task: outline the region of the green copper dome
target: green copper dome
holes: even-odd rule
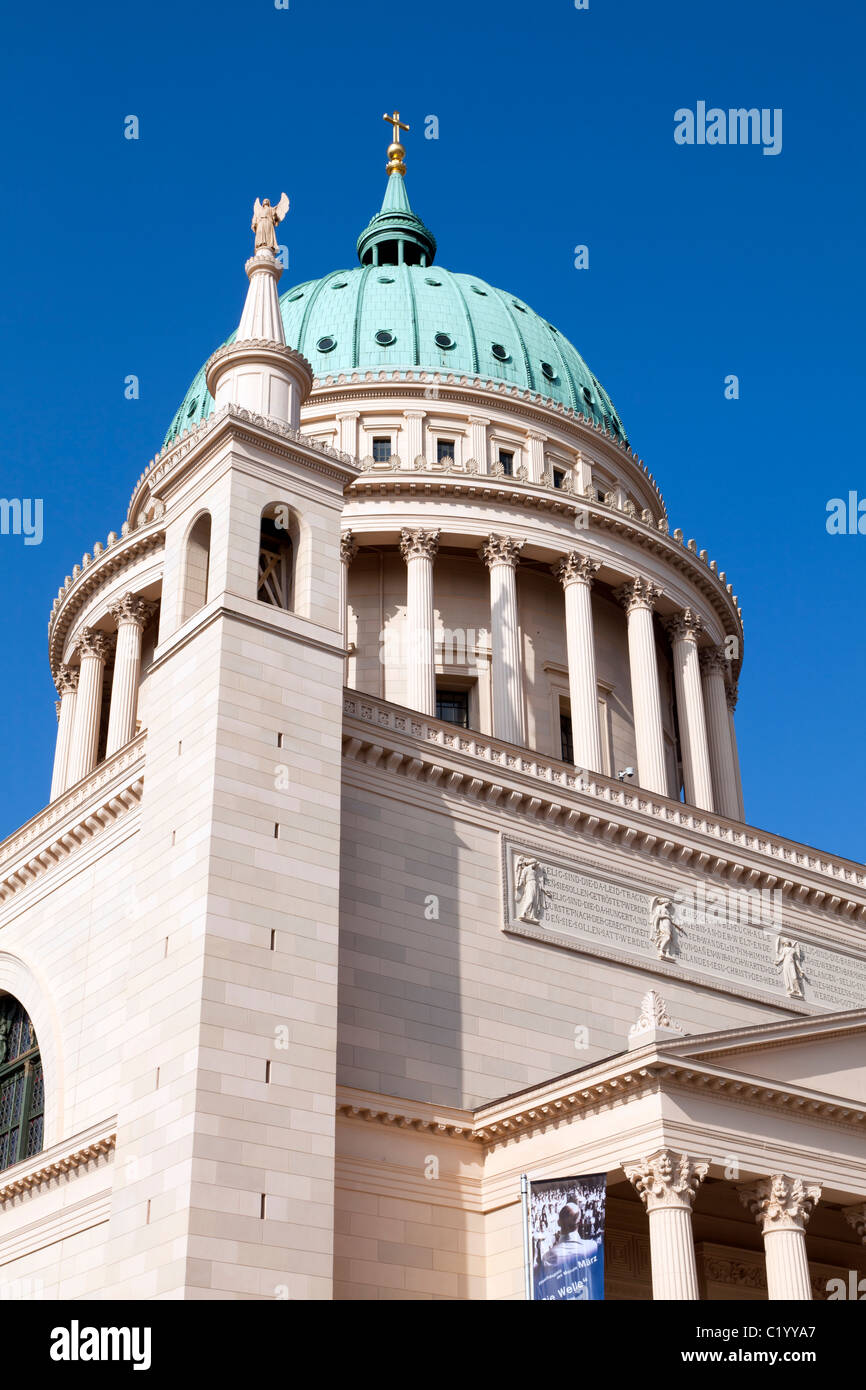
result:
[[[517,296],[496,288],[476,276],[453,272],[432,264],[437,243],[430,232],[411,210],[401,174],[391,173],[383,207],[360,236],[357,250],[363,265],[299,284],[279,297],[286,342],[309,359],[317,378],[367,372],[417,370],[502,382],[530,390],[601,423],[615,437],[625,442],[625,431],[606,392],[570,342]],[[194,379],[166,435],[166,445],[213,412],[203,367]]]

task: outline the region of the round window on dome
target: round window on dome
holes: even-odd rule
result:
[[[541,362],[541,367],[543,375],[549,380],[552,381],[556,380],[556,374],[554,369],[550,363],[546,362]]]
[[[487,291],[475,285],[472,285],[471,288],[473,292],[481,296],[486,297]]]
[[[378,276],[378,282],[384,284],[394,284],[394,278],[386,276]]]
[[[317,341],[317,350],[323,353],[329,353],[337,346],[336,339],[330,336],[323,336]]]
[[[394,333],[389,330],[379,330],[374,334],[375,341],[381,346],[385,346],[392,345],[396,340]]]
[[[436,287],[440,287],[442,283],[440,280],[430,277],[425,277],[425,284]]]
[[[197,402],[195,399],[191,401],[187,412],[187,417],[192,417],[197,409]]]
[[[442,349],[450,349],[454,347],[455,343],[453,339],[448,333],[442,332],[437,332],[434,336],[434,340],[437,346]]]
[[[288,296],[288,302],[294,302],[303,298],[304,297],[303,292],[299,292]]]
[[[590,405],[594,405],[594,400],[591,392],[588,387],[583,387],[583,395],[586,402]]]
[[[499,343],[494,343],[492,346],[492,354],[500,361],[507,361],[509,357],[508,349],[503,345]]]
[[[525,306],[514,300],[512,300],[513,306],[521,312],[526,313],[527,311]]]
[[[336,282],[332,284],[331,288],[335,290],[346,288],[348,282],[344,281]]]

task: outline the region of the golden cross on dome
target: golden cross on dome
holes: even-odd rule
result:
[[[393,128],[393,141],[396,145],[400,143],[399,131],[410,131],[410,125],[401,122],[399,112],[395,111],[390,117],[387,113],[383,114],[383,120],[391,124]]]

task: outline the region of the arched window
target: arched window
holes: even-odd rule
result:
[[[292,537],[293,521],[289,508],[284,504],[274,504],[263,511],[261,521],[257,584],[257,599],[285,610],[291,610],[293,606],[294,556],[294,546]]]
[[[0,996],[0,1171],[41,1152],[43,1144],[44,1108],[44,1080],[37,1039],[30,1019],[19,1002],[10,995]]]
[[[211,517],[209,513],[204,513],[197,519],[187,538],[181,608],[181,623],[185,621],[206,604],[208,595],[208,581],[211,535]]]

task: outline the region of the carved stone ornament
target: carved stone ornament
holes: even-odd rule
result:
[[[55,683],[57,692],[62,698],[65,694],[77,691],[79,676],[79,670],[76,668],[72,668],[64,664],[59,669]]]
[[[854,1230],[861,1241],[866,1245],[866,1201],[847,1208],[843,1208],[842,1213],[845,1220]]]
[[[414,558],[422,557],[432,561],[437,553],[439,544],[440,530],[428,531],[421,529],[414,531],[405,529],[401,531],[400,547],[401,555],[406,562]]]
[[[479,552],[479,556],[489,567],[495,564],[506,564],[515,568],[519,562],[520,552],[525,544],[525,540],[516,540],[510,537],[502,537],[491,533],[486,542]]]
[[[737,1190],[742,1204],[751,1211],[764,1234],[784,1230],[804,1231],[815,1205],[821,1199],[822,1183],[806,1183],[802,1178],[789,1176],[785,1174],[776,1174],[751,1184],[740,1185]]]
[[[625,1174],[636,1190],[648,1212],[666,1208],[690,1208],[700,1185],[708,1172],[709,1164],[705,1162],[696,1162],[687,1155],[663,1148],[641,1160],[636,1165],[622,1164]]]
[[[156,605],[141,598],[131,593],[127,593],[121,599],[109,606],[109,611],[118,626],[129,624],[134,625],[143,630],[156,609]]]
[[[479,470],[477,461],[473,458],[471,458],[466,460],[465,470],[469,474],[478,474]]]
[[[524,482],[528,481],[528,469],[524,463],[519,463],[516,469],[514,475],[517,480]]]
[[[113,647],[114,640],[113,636],[91,628],[84,628],[80,634],[78,641],[81,658],[92,657],[105,661],[109,655]]]
[[[736,685],[730,685],[726,690],[726,701],[729,711],[733,714],[736,708],[738,697],[738,691]]]
[[[730,664],[722,647],[708,647],[701,649],[699,655],[700,667],[701,671],[708,674],[717,671],[724,674]]]
[[[673,900],[669,897],[659,896],[653,900],[651,939],[660,960],[673,961],[677,958],[675,954],[679,943],[678,937],[687,935],[685,928],[675,921]]]
[[[662,1041],[685,1037],[683,1027],[670,1017],[665,1000],[654,990],[650,990],[641,1000],[641,1011],[636,1023],[629,1029],[629,1048],[643,1046],[650,1042]]]
[[[782,979],[787,995],[792,998],[804,999],[802,984],[808,981],[804,968],[805,951],[799,942],[779,935],[776,940],[776,950],[774,966],[782,971]]]
[[[424,470],[428,467],[426,457],[423,455],[419,455],[414,458],[413,465],[416,471],[420,471]]]
[[[615,597],[625,608],[628,614],[636,609],[643,608],[653,610],[662,590],[650,581],[642,577],[638,577],[615,591]]]
[[[551,566],[551,571],[564,587],[573,582],[582,582],[591,586],[597,572],[600,567],[599,563],[572,550],[568,555],[562,557]]]
[[[358,548],[358,544],[353,535],[351,530],[344,531],[340,538],[340,558],[343,563],[350,565],[356,556]]]
[[[672,642],[685,641],[696,642],[702,628],[702,623],[693,609],[686,609],[681,613],[673,616],[665,622],[665,627]]]

